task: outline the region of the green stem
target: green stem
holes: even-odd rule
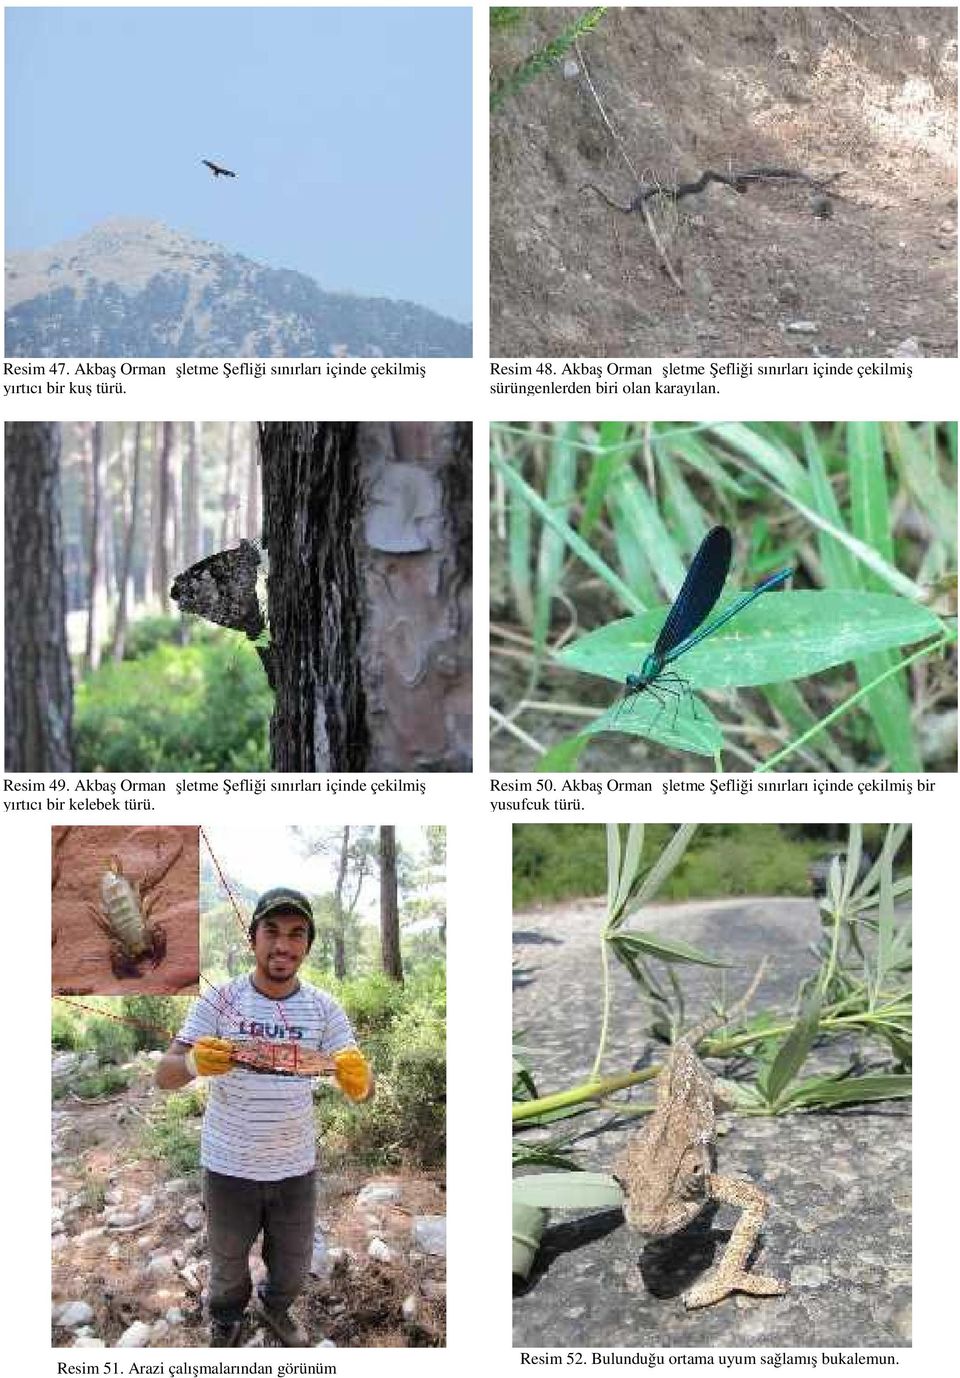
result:
[[[661,1069],[659,1065],[645,1070],[597,1080],[593,1079],[564,1091],[541,1097],[536,1100],[515,1103],[512,1108],[513,1123],[518,1124],[554,1110],[568,1108],[592,1100],[600,1101],[617,1091],[653,1079]]]
[[[591,1080],[595,1081],[599,1079],[602,1060],[605,1052],[608,1033],[611,997],[610,968],[608,946],[609,924],[605,924],[601,934],[602,996],[602,1018],[597,1050],[591,1073]]]
[[[757,772],[766,772],[776,767],[785,758],[798,750],[814,737],[831,725],[886,680],[898,674],[919,659],[950,644],[956,637],[946,634],[935,642],[929,643],[894,666],[890,667],[867,685],[862,687],[821,720],[813,725],[797,739],[757,767]]]
[[[662,1064],[655,1064],[639,1072],[627,1073],[601,1079],[594,1077],[576,1086],[532,1100],[513,1103],[512,1121],[518,1125],[547,1113],[575,1106],[590,1101],[600,1101],[620,1090],[652,1080],[661,1072]],[[818,1032],[844,1031],[850,1028],[881,1026],[898,1014],[909,1015],[909,1007],[896,1003],[883,1010],[846,1015],[824,1015],[819,1019]],[[770,1025],[761,1030],[725,1039],[707,1039],[704,1045],[704,1056],[725,1056],[765,1039],[786,1035],[794,1028],[794,1020],[789,1020],[777,1025]]]

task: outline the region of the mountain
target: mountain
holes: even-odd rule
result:
[[[331,357],[336,356],[469,357],[473,349],[471,328],[410,302],[324,291],[314,280],[296,271],[269,268],[151,220],[112,218],[80,237],[46,249],[9,254],[7,261],[5,339],[7,357]]]

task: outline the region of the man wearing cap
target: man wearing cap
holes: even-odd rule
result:
[[[330,1054],[335,1080],[353,1100],[367,1100],[373,1093],[373,1079],[343,1010],[328,993],[299,981],[297,974],[316,935],[310,901],[296,890],[280,886],[260,895],[248,930],[256,968],[194,1002],[179,1033],[157,1066],[156,1083],[163,1090],[179,1089],[198,1075],[211,1078],[201,1137],[201,1157],[210,1264],[209,1297],[212,1347],[233,1347],[241,1343],[246,1306],[252,1291],[248,1253],[262,1231],[262,1255],[268,1274],[259,1289],[255,1314],[284,1346],[305,1346],[310,1342],[287,1310],[305,1285],[312,1255],[316,1208],[316,1151],[311,1078],[251,1069],[231,1061],[234,1045],[255,1039]]]

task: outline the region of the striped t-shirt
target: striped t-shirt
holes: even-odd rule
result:
[[[202,1166],[217,1173],[260,1181],[274,1181],[310,1172],[316,1160],[311,1078],[258,1072],[239,1066],[225,1074],[211,1077],[201,1136]],[[300,1047],[332,1054],[357,1043],[345,1013],[330,994],[303,982],[295,992],[279,1001],[258,992],[249,975],[243,975],[194,1002],[177,1037],[180,1042],[191,1045],[202,1036],[222,1037],[238,1043],[256,1038],[285,1043],[296,1041]]]

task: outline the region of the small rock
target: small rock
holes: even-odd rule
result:
[[[104,1235],[105,1231],[105,1226],[93,1226],[76,1235],[76,1242],[78,1245],[87,1243]]]
[[[419,1299],[416,1294],[410,1294],[403,1300],[401,1308],[403,1319],[408,1322],[414,1322],[419,1314],[420,1304]]]
[[[66,1328],[75,1329],[87,1324],[94,1319],[94,1311],[90,1304],[82,1300],[75,1300],[65,1304],[57,1314],[56,1319],[57,1324]]]
[[[806,320],[797,320],[787,323],[786,328],[787,332],[798,334],[813,334],[818,332],[819,328],[818,323]]]
[[[892,357],[911,357],[913,358],[922,357],[922,351],[919,342],[913,337],[908,337],[896,345],[891,352]]]
[[[318,1227],[315,1231],[310,1269],[311,1275],[317,1278],[327,1278],[332,1268],[332,1263],[328,1251],[326,1239],[322,1230]]]
[[[85,1335],[75,1339],[71,1347],[74,1348],[103,1348],[107,1347],[104,1339],[91,1335]]]
[[[120,1244],[115,1241],[108,1246],[107,1255],[111,1260],[116,1260],[120,1258],[122,1250]]]
[[[791,1272],[790,1283],[792,1287],[807,1288],[817,1288],[825,1286],[830,1280],[829,1272],[819,1265],[811,1264],[794,1267]]]
[[[134,1321],[120,1336],[116,1342],[116,1347],[147,1347],[151,1336],[151,1326],[142,1321]]]
[[[579,66],[577,62],[570,58],[564,60],[563,69],[563,75],[565,79],[571,79],[575,77],[579,74]]]
[[[400,1184],[393,1182],[376,1182],[367,1184],[359,1193],[356,1202],[358,1208],[369,1208],[374,1206],[392,1203],[400,1200],[402,1192]]]
[[[189,1291],[195,1294],[200,1292],[201,1288],[201,1281],[198,1275],[196,1264],[189,1264],[180,1271],[180,1275]]]
[[[60,1251],[69,1247],[70,1243],[70,1238],[66,1233],[61,1233],[53,1236],[51,1240],[51,1251],[55,1253]]]
[[[204,1222],[204,1216],[202,1210],[196,1207],[192,1207],[183,1213],[182,1217],[184,1225],[191,1231],[196,1231],[200,1229]]]
[[[139,1220],[146,1220],[153,1214],[156,1208],[156,1198],[152,1195],[144,1195],[139,1198],[136,1208],[136,1215]]]
[[[181,1308],[175,1306],[168,1309],[165,1313],[164,1318],[169,1326],[177,1326],[182,1324],[184,1319],[184,1313]]]
[[[122,1193],[120,1189],[113,1187],[106,1190],[104,1194],[104,1202],[106,1206],[115,1206],[120,1204],[122,1200]]]
[[[125,1228],[138,1223],[137,1216],[131,1212],[112,1212],[106,1216],[106,1225],[110,1228]]]
[[[150,1260],[143,1271],[145,1276],[152,1278],[172,1277],[178,1272],[172,1257],[168,1254],[160,1254]]]
[[[413,1219],[412,1232],[415,1246],[427,1254],[439,1257],[446,1257],[446,1216],[420,1216]]]
[[[176,1178],[169,1180],[163,1184],[162,1190],[165,1195],[174,1195],[185,1191],[188,1186],[187,1180],[182,1178]]]
[[[394,1253],[386,1243],[377,1236],[370,1243],[366,1252],[370,1258],[383,1263],[389,1263],[393,1261],[395,1256]]]

